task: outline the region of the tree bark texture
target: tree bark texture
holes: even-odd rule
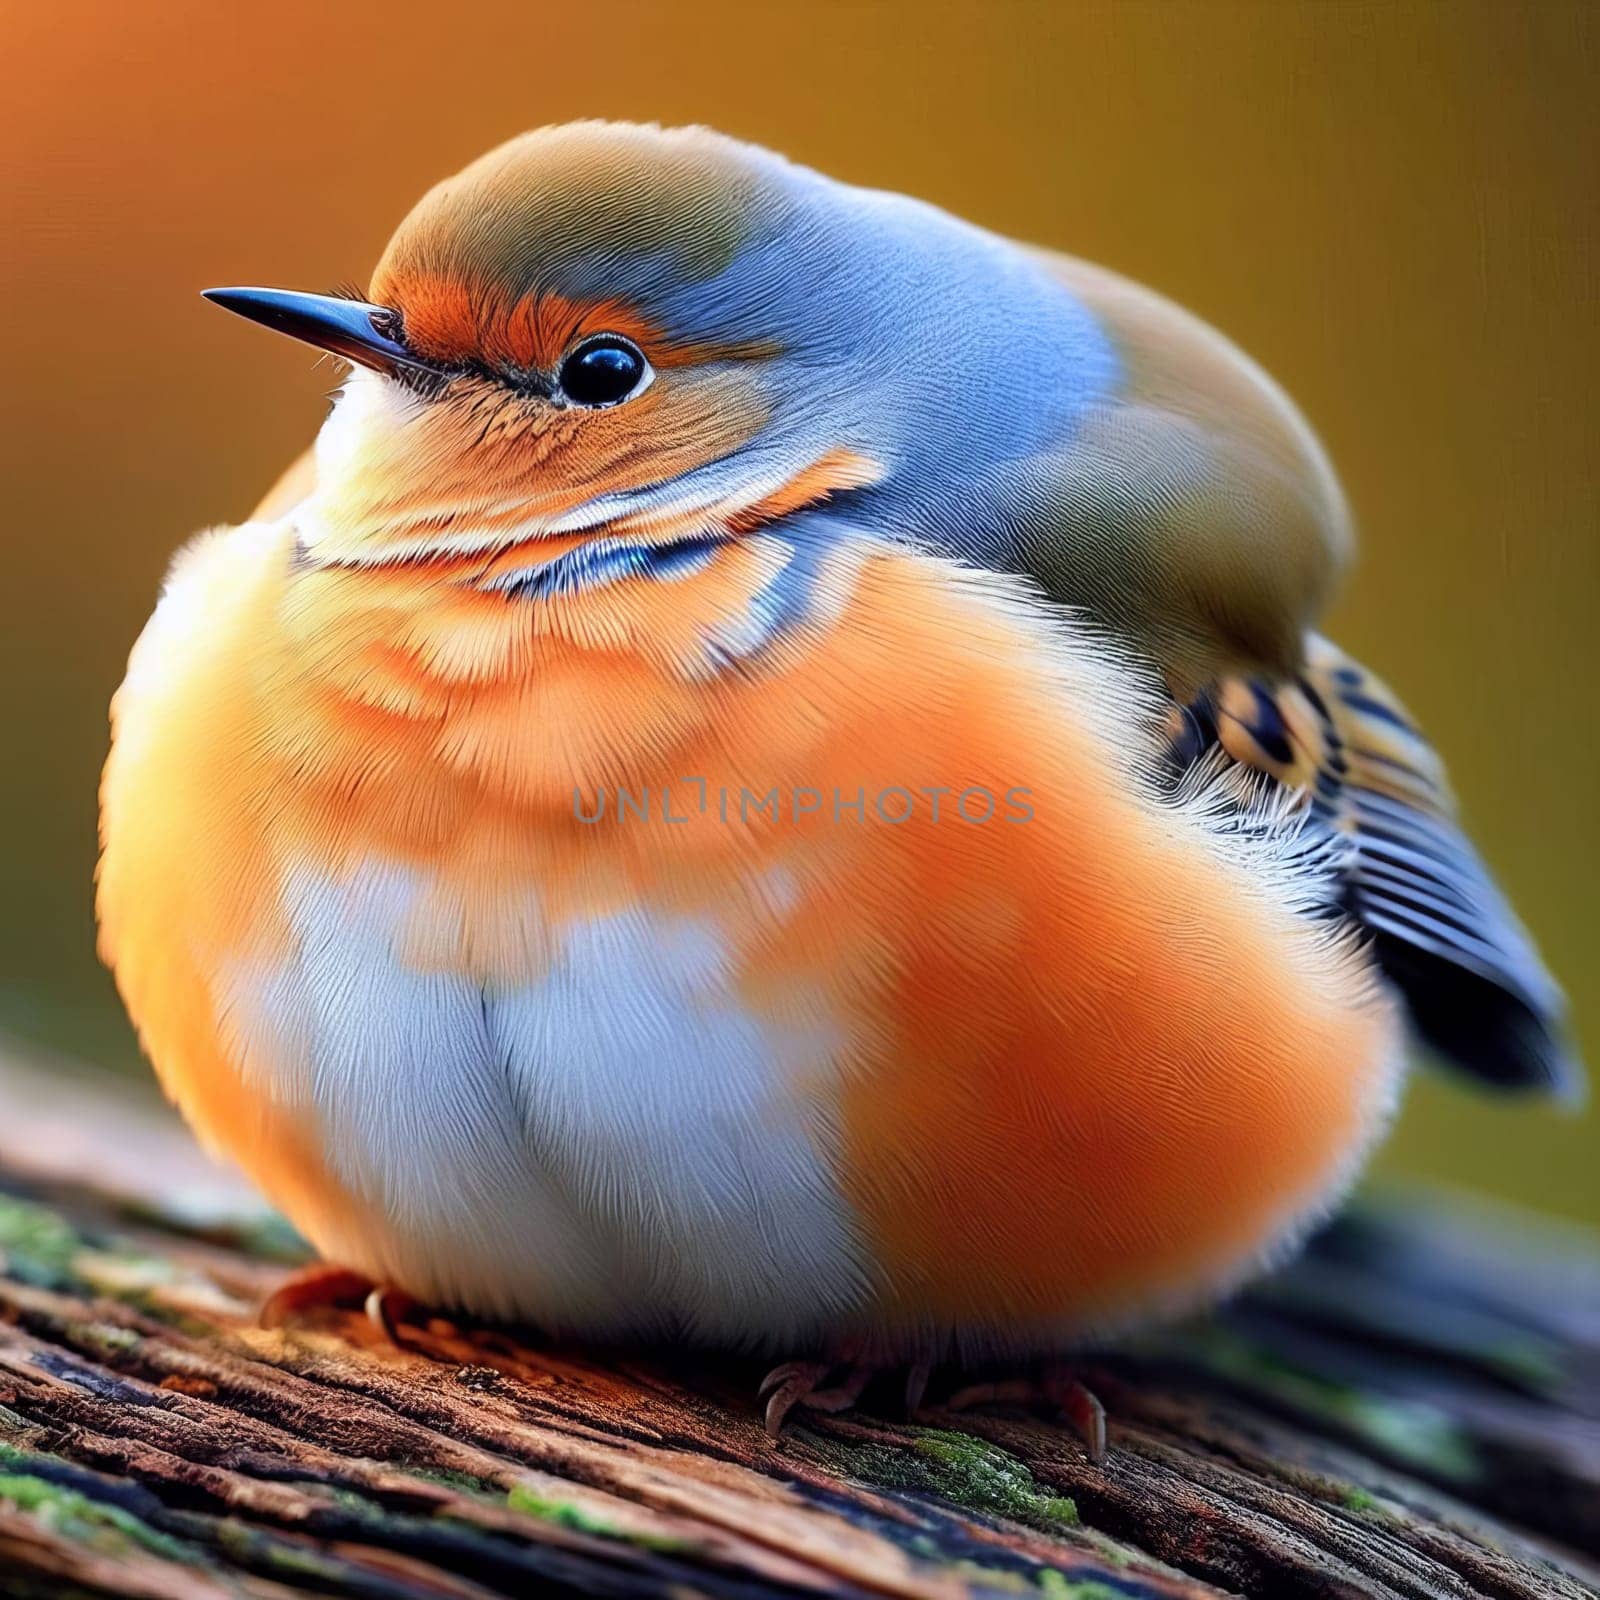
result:
[[[1054,1600],[1196,1600],[1224,1593],[1288,1600],[1474,1596],[1508,1600],[1595,1595],[1600,1554],[1600,1251],[1582,1235],[1441,1201],[1391,1197],[1355,1206],[1295,1264],[1209,1317],[1092,1354],[1081,1370],[1110,1413],[1110,1453],[1093,1465],[1071,1430],[1029,1410],[942,1413],[937,1385],[919,1422],[904,1420],[891,1385],[848,1416],[800,1414],[774,1444],[754,1403],[760,1364],[737,1359],[552,1345],[532,1334],[433,1322],[397,1351],[356,1311],[273,1332],[256,1325],[257,1304],[299,1256],[290,1232],[202,1166],[178,1129],[130,1096],[0,1065],[0,1592],[15,1597],[103,1595],[173,1600],[325,1594],[373,1600],[478,1600],[491,1596],[1033,1596]]]

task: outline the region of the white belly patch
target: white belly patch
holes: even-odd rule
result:
[[[287,877],[284,901],[300,952],[291,965],[234,971],[221,986],[219,1010],[236,1060],[264,1093],[306,1106],[320,1122],[328,1161],[360,1208],[349,1218],[295,1218],[327,1255],[439,1303],[591,1334],[653,1334],[795,1345],[863,1302],[870,1274],[835,1177],[834,1136],[815,1090],[830,1081],[839,1042],[824,1024],[786,1026],[745,1006],[715,925],[638,910],[563,928],[539,980],[516,987],[419,969],[402,959],[408,915],[427,882],[404,869],[373,863],[345,879],[299,869]]]

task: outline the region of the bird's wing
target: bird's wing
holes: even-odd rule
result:
[[[1439,758],[1389,691],[1312,630],[1352,545],[1345,501],[1315,436],[1283,391],[1228,340],[1162,297],[1092,265],[1048,254],[1039,258],[1096,318],[1116,353],[1120,374],[1113,393],[1086,411],[1055,450],[1010,464],[1008,488],[982,487],[990,502],[1007,505],[1009,537],[977,558],[1025,574],[1057,602],[1079,609],[1151,658],[1183,713],[1172,751],[1178,773],[1225,755],[1306,795],[1311,827],[1345,840],[1339,884],[1344,912],[1367,932],[1377,961],[1405,999],[1417,1034],[1446,1060],[1499,1085],[1571,1093],[1582,1075],[1564,1040],[1562,997],[1526,933],[1461,830]]]
[[[1000,469],[1012,480],[994,491],[1008,534],[1000,561],[1033,579],[1052,598],[1084,610],[1144,647],[1179,693],[1198,689],[1224,671],[1261,670],[1286,675],[1298,665],[1304,638],[1330,596],[1350,553],[1352,538],[1343,494],[1315,435],[1284,391],[1240,349],[1193,315],[1161,296],[1102,268],[1059,255],[1041,255],[1041,262],[1093,316],[1114,352],[1116,375],[1109,391],[1084,409],[1055,447]]]
[[[1405,999],[1416,1034],[1447,1062],[1498,1086],[1574,1095],[1583,1075],[1565,1037],[1563,997],[1530,939],[1456,821],[1454,802],[1440,759],[1388,687],[1324,639],[1312,634],[1300,673],[1279,683],[1257,676],[1225,676],[1190,702],[1173,721],[1172,760],[1179,774],[1220,749],[1236,761],[1306,794],[1310,828],[1343,836],[1338,879],[1344,911],[1370,936],[1375,960]]]

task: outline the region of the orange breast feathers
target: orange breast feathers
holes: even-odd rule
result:
[[[311,962],[286,883],[354,884],[378,862],[411,886],[383,947],[414,985],[466,981],[491,996],[531,993],[580,930],[646,908],[653,926],[709,930],[730,1005],[768,1037],[803,1040],[783,1062],[807,1158],[840,1214],[859,1270],[847,1319],[861,1338],[910,1344],[929,1327],[1025,1345],[1204,1297],[1280,1246],[1339,1193],[1385,1118],[1397,1072],[1394,1027],[1357,954],[1304,916],[1305,874],[1281,828],[1245,835],[1206,797],[1158,802],[1136,758],[1157,721],[1130,669],[999,581],[916,555],[843,543],[819,585],[825,614],[727,671],[707,654],[787,559],[775,534],[754,532],[670,583],[641,577],[530,602],[474,587],[470,566],[306,570],[287,527],[247,525],[192,548],[133,658],[104,787],[103,946],[165,1083],[208,1140],[236,1155],[323,1248],[387,1263],[408,1258],[368,1242],[382,1222],[347,1151],[331,1148],[329,1095],[364,1091],[289,1062],[319,1047],[283,1021],[249,1022],[236,998],[244,981],[260,996],[287,959]],[[530,1131],[527,1163],[561,1159],[571,1123]],[[537,1316],[537,1296],[476,1296]],[[586,1059],[584,1096],[608,1066]],[[761,1173],[728,1171],[730,1193]]]

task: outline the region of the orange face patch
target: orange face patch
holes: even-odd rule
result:
[[[653,543],[715,530],[745,533],[837,492],[874,483],[884,472],[880,463],[845,447],[798,459],[780,477],[769,460],[744,472],[730,462],[769,422],[774,402],[753,366],[699,367],[687,362],[659,373],[655,382],[626,403],[599,409],[550,405],[484,377],[462,376],[444,394],[427,400],[408,399],[380,381],[360,375],[330,421],[318,451],[316,487],[299,527],[303,542],[317,560],[332,563],[451,562],[500,553],[518,565],[559,555],[577,540],[605,535]],[[526,306],[519,316],[499,324],[496,347],[529,360],[580,322],[542,318]],[[728,469],[675,495],[674,483],[720,461]],[[586,518],[585,507],[607,501],[605,512]],[[638,505],[618,503],[645,490],[653,491]]]
[[[375,281],[374,294],[402,313],[407,344],[420,356],[447,366],[471,363],[508,371],[549,371],[558,366],[564,354],[586,337],[603,332],[623,335],[642,348],[653,366],[661,370],[712,362],[768,359],[781,351],[774,340],[718,345],[675,340],[626,303],[618,299],[577,300],[555,293],[514,294],[496,285],[425,273]]]
[[[555,408],[483,379],[463,379],[442,399],[407,403],[367,384],[342,402],[329,426],[344,433],[335,447],[319,452],[318,488],[304,531],[318,559],[360,561],[431,558],[503,548],[561,532],[558,523],[590,502],[668,483],[735,453],[759,432],[770,415],[770,400],[749,373],[734,368],[666,372],[632,401],[605,409]]]

